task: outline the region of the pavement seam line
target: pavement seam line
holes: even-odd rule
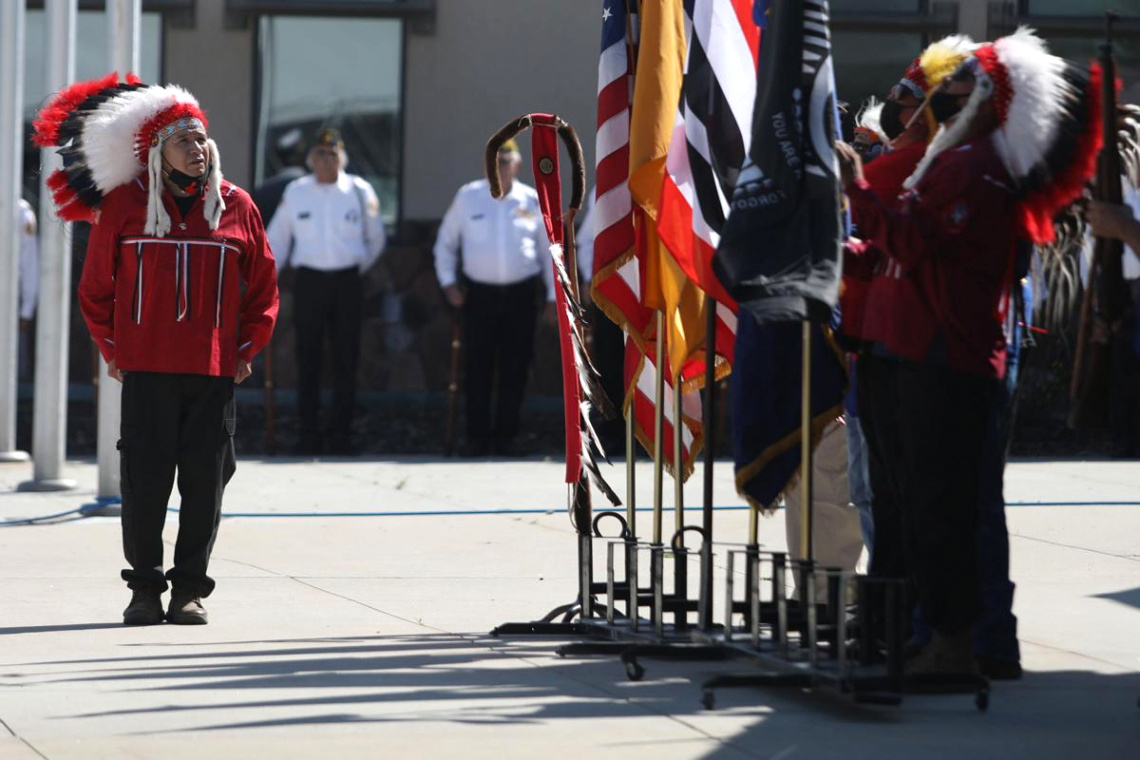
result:
[[[44,760],[49,760],[49,758],[39,750],[26,739],[15,732],[7,722],[0,718],[0,724],[15,738],[26,746],[37,755]]]
[[[1062,548],[1066,548],[1079,551],[1087,552],[1132,562],[1140,562],[1140,557],[1129,555],[1122,555],[1090,548],[1057,542],[1018,533],[1009,534],[1014,537],[1046,544]]]
[[[512,658],[528,664],[537,669],[544,667],[524,655],[509,652],[505,646],[494,646],[473,634],[466,634],[447,630],[408,619],[380,609],[364,602],[320,587],[290,575],[284,575],[289,579],[316,590],[359,605],[389,617],[439,633],[455,637],[470,644],[487,650],[498,655]],[[563,673],[549,673],[556,678],[561,678],[572,681],[591,690],[599,692],[609,698],[620,701],[643,712],[670,720],[718,744],[753,757],[761,757],[752,754],[691,724],[676,716],[665,713],[620,694],[613,693],[603,687]]]
[[[1036,646],[1054,651],[1063,653],[1113,667],[1122,671],[1121,675],[1128,675],[1134,672],[1129,667],[1091,655],[1072,650],[1019,637],[1021,641]]]
[[[603,686],[580,679],[566,673],[551,673],[554,677],[572,681],[591,690],[596,691],[610,698],[624,703],[643,712],[667,719],[715,743],[739,752],[747,756],[761,758],[763,757],[735,745],[732,741],[715,736],[677,716],[656,709],[650,705],[619,693],[611,692]],[[539,663],[533,661],[526,655],[509,652],[506,646],[497,647],[464,634],[453,634],[498,654],[527,663],[536,669],[544,667]]]
[[[451,635],[456,635],[451,632],[425,624],[421,621],[416,621],[388,612],[356,599],[321,587],[303,580],[298,577],[286,574],[278,574],[307,587],[361,606],[391,618],[435,632]]]

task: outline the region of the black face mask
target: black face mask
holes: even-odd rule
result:
[[[937,92],[930,99],[930,109],[933,117],[937,123],[942,124],[956,116],[962,110],[963,106],[962,100],[966,96],[952,94],[944,92]]]
[[[210,166],[208,165],[206,170],[200,177],[194,177],[171,167],[166,173],[167,178],[177,186],[182,191],[192,196],[200,195],[204,189],[204,181],[210,172]]]
[[[897,101],[891,100],[886,100],[883,105],[880,116],[880,122],[883,132],[890,140],[894,140],[905,131],[905,126],[901,120],[902,104]]]

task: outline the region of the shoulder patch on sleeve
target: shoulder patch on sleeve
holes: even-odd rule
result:
[[[969,220],[970,212],[968,204],[964,201],[958,201],[951,209],[948,217],[953,229],[957,231],[961,230],[965,227]]]

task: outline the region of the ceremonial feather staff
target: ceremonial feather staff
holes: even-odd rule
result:
[[[587,481],[591,481],[615,507],[622,502],[602,476],[593,452],[606,453],[589,419],[590,409],[595,406],[606,419],[614,419],[618,414],[601,386],[601,376],[591,360],[585,344],[585,312],[579,299],[573,220],[581,207],[585,189],[585,172],[581,146],[573,127],[556,115],[535,113],[521,116],[508,122],[490,138],[485,153],[485,169],[493,199],[501,199],[504,194],[497,163],[497,152],[503,142],[532,127],[532,165],[541,211],[551,245],[550,251],[555,279],[558,323],[562,362],[566,451],[566,481],[570,486],[570,506],[576,529],[589,533],[589,501]],[[561,138],[568,151],[573,169],[571,197],[564,221],[562,211],[557,138]]]

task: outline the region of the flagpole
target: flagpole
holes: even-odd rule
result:
[[[637,535],[636,524],[635,462],[635,448],[636,444],[635,425],[635,400],[631,398],[627,408],[625,421],[626,425],[625,438],[627,487],[626,491],[627,523],[629,537],[635,540]]]
[[[703,415],[704,423],[704,469],[702,522],[703,532],[703,540],[707,546],[711,547],[713,538],[713,475],[716,443],[715,398],[716,329],[717,303],[712,297],[706,297],[706,333],[705,394]],[[700,626],[707,630],[712,626],[712,596],[713,592],[712,573],[704,575],[701,596],[708,601],[702,611]]]
[[[685,526],[684,519],[684,507],[683,488],[684,484],[683,431],[683,407],[682,376],[679,371],[674,378],[673,394],[674,406],[673,435],[673,454],[675,493],[675,528],[677,545],[683,547],[684,543],[683,531]]]
[[[665,328],[663,311],[656,311],[655,383],[654,466],[653,545],[662,546],[663,516],[663,463],[664,459],[663,440],[664,396],[664,336]]]
[[[801,556],[804,561],[813,561],[813,517],[812,448],[811,442],[812,424],[811,378],[812,372],[812,320],[804,319],[802,323],[802,379],[801,432],[801,497],[802,513],[801,536]]]

